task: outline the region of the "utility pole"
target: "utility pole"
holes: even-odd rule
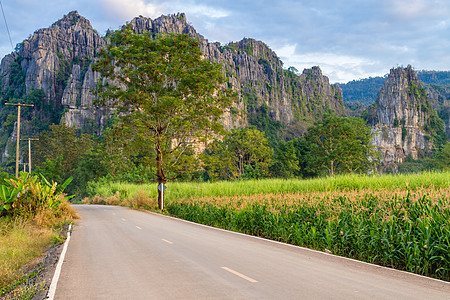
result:
[[[40,139],[38,138],[29,138],[25,139],[20,139],[23,140],[28,141],[28,167],[29,165],[28,170],[31,175],[31,168],[32,170],[31,165],[31,141],[37,141]]]
[[[16,167],[15,174],[16,178],[18,178],[19,172],[19,153],[20,133],[20,120],[21,108],[22,106],[27,107],[34,107],[34,104],[16,103],[7,103],[6,100],[4,104],[7,105],[17,106],[18,110],[17,121],[17,133],[16,152]]]

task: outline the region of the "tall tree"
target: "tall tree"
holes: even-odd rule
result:
[[[233,130],[224,137],[223,141],[216,141],[210,144],[203,159],[205,161],[207,173],[211,179],[230,179],[246,177],[247,178],[256,178],[267,177],[269,174],[269,168],[273,154],[273,150],[269,145],[268,140],[263,133],[254,128],[239,128]]]
[[[220,119],[223,112],[231,103],[231,91],[224,88],[225,78],[220,65],[203,59],[197,40],[185,34],[162,34],[155,37],[148,31],[137,35],[129,25],[111,34],[108,46],[99,53],[99,58],[93,69],[99,72],[107,79],[98,83],[99,104],[115,107],[122,115],[125,124],[134,128],[136,136],[145,141],[155,151],[156,175],[159,184],[180,176],[177,165],[187,151],[191,150],[193,145],[211,139],[213,134],[223,129]],[[163,200],[159,192],[159,207],[163,206]]]
[[[434,160],[437,167],[438,168],[444,170],[450,170],[450,142],[447,142],[442,148],[442,149],[435,154],[435,156]]]
[[[301,169],[300,170],[300,165],[299,158],[297,155],[298,150],[296,148],[296,144],[297,140],[296,139],[286,142],[280,142],[274,150],[274,162],[270,167],[271,175],[277,177],[291,178],[297,175]]]
[[[76,131],[73,127],[69,127],[64,124],[59,125],[51,125],[49,131],[43,131],[39,136],[39,140],[34,143],[34,151],[32,161],[41,169],[45,169],[45,165],[52,166],[58,166],[58,173],[62,174],[58,182],[62,182],[72,175],[71,173],[76,167],[83,153],[92,148],[93,143],[92,136],[85,134],[77,135]],[[44,174],[55,181],[59,178],[52,178],[52,174]]]
[[[371,130],[365,123],[363,119],[352,117],[340,117],[330,114],[326,114],[321,121],[316,122],[314,126],[309,128],[305,137],[309,148],[308,161],[311,169],[317,171],[326,170],[330,176],[334,176],[338,172],[344,173],[353,172],[364,172],[373,169],[376,165],[378,154],[373,145],[370,144],[372,135]]]

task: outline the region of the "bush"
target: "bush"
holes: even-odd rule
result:
[[[0,216],[8,215],[16,217],[19,216],[30,218],[42,211],[47,209],[51,211],[56,215],[61,214],[60,205],[65,201],[71,198],[66,196],[63,191],[72,180],[72,178],[70,178],[60,185],[55,182],[49,183],[43,175],[40,180],[37,176],[31,176],[29,173],[21,172],[19,178],[12,177],[6,180],[4,185],[0,185],[0,198],[1,202],[0,209]]]

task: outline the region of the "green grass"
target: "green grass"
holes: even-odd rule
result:
[[[194,182],[186,183],[170,182],[166,184],[168,188],[165,192],[165,197],[166,201],[193,198],[246,195],[309,192],[325,192],[329,191],[393,189],[408,190],[413,191],[423,188],[449,188],[450,176],[450,172],[426,172],[421,174],[383,175],[375,175],[371,176],[361,175],[344,175],[333,177],[319,178],[303,180],[301,179],[272,179],[237,181],[207,182],[198,183]],[[122,198],[132,198],[136,196],[139,191],[144,191],[147,196],[152,197],[156,197],[157,193],[156,184],[144,184],[140,185],[117,182],[113,183],[102,182],[98,183],[92,183],[89,188],[89,192],[91,196],[99,196],[108,197],[119,192]]]

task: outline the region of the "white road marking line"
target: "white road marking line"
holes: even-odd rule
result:
[[[138,226],[135,226],[136,228],[142,230],[142,228]]]
[[[121,218],[122,221],[126,221],[126,219],[125,218]]]
[[[253,283],[259,282],[258,281],[242,274],[238,272],[226,267],[223,267],[221,268],[227,271],[244,279]]]
[[[326,253],[321,251],[299,246],[285,243],[260,237],[232,231],[227,230],[207,225],[201,224],[171,216],[159,214],[154,212],[146,211],[146,213],[160,217],[175,220],[179,222],[188,223],[197,226],[227,233],[228,234],[241,236],[245,237],[249,239],[253,239],[275,244],[290,248],[299,249],[299,250],[325,256],[331,256],[339,260],[348,261],[380,270],[384,270],[390,274],[402,274],[406,276],[414,277],[432,281],[442,284],[442,280],[417,274],[378,265],[376,265],[366,262],[344,257]]]
[[[163,241],[169,244],[173,244],[174,243],[170,241],[165,239],[160,239]]]
[[[55,295],[56,291],[57,284],[60,276],[62,266],[68,246],[70,240],[70,236],[72,225],[69,225],[66,241],[65,242],[59,259],[56,267],[54,275],[51,282],[47,296],[47,299],[53,300]]]

